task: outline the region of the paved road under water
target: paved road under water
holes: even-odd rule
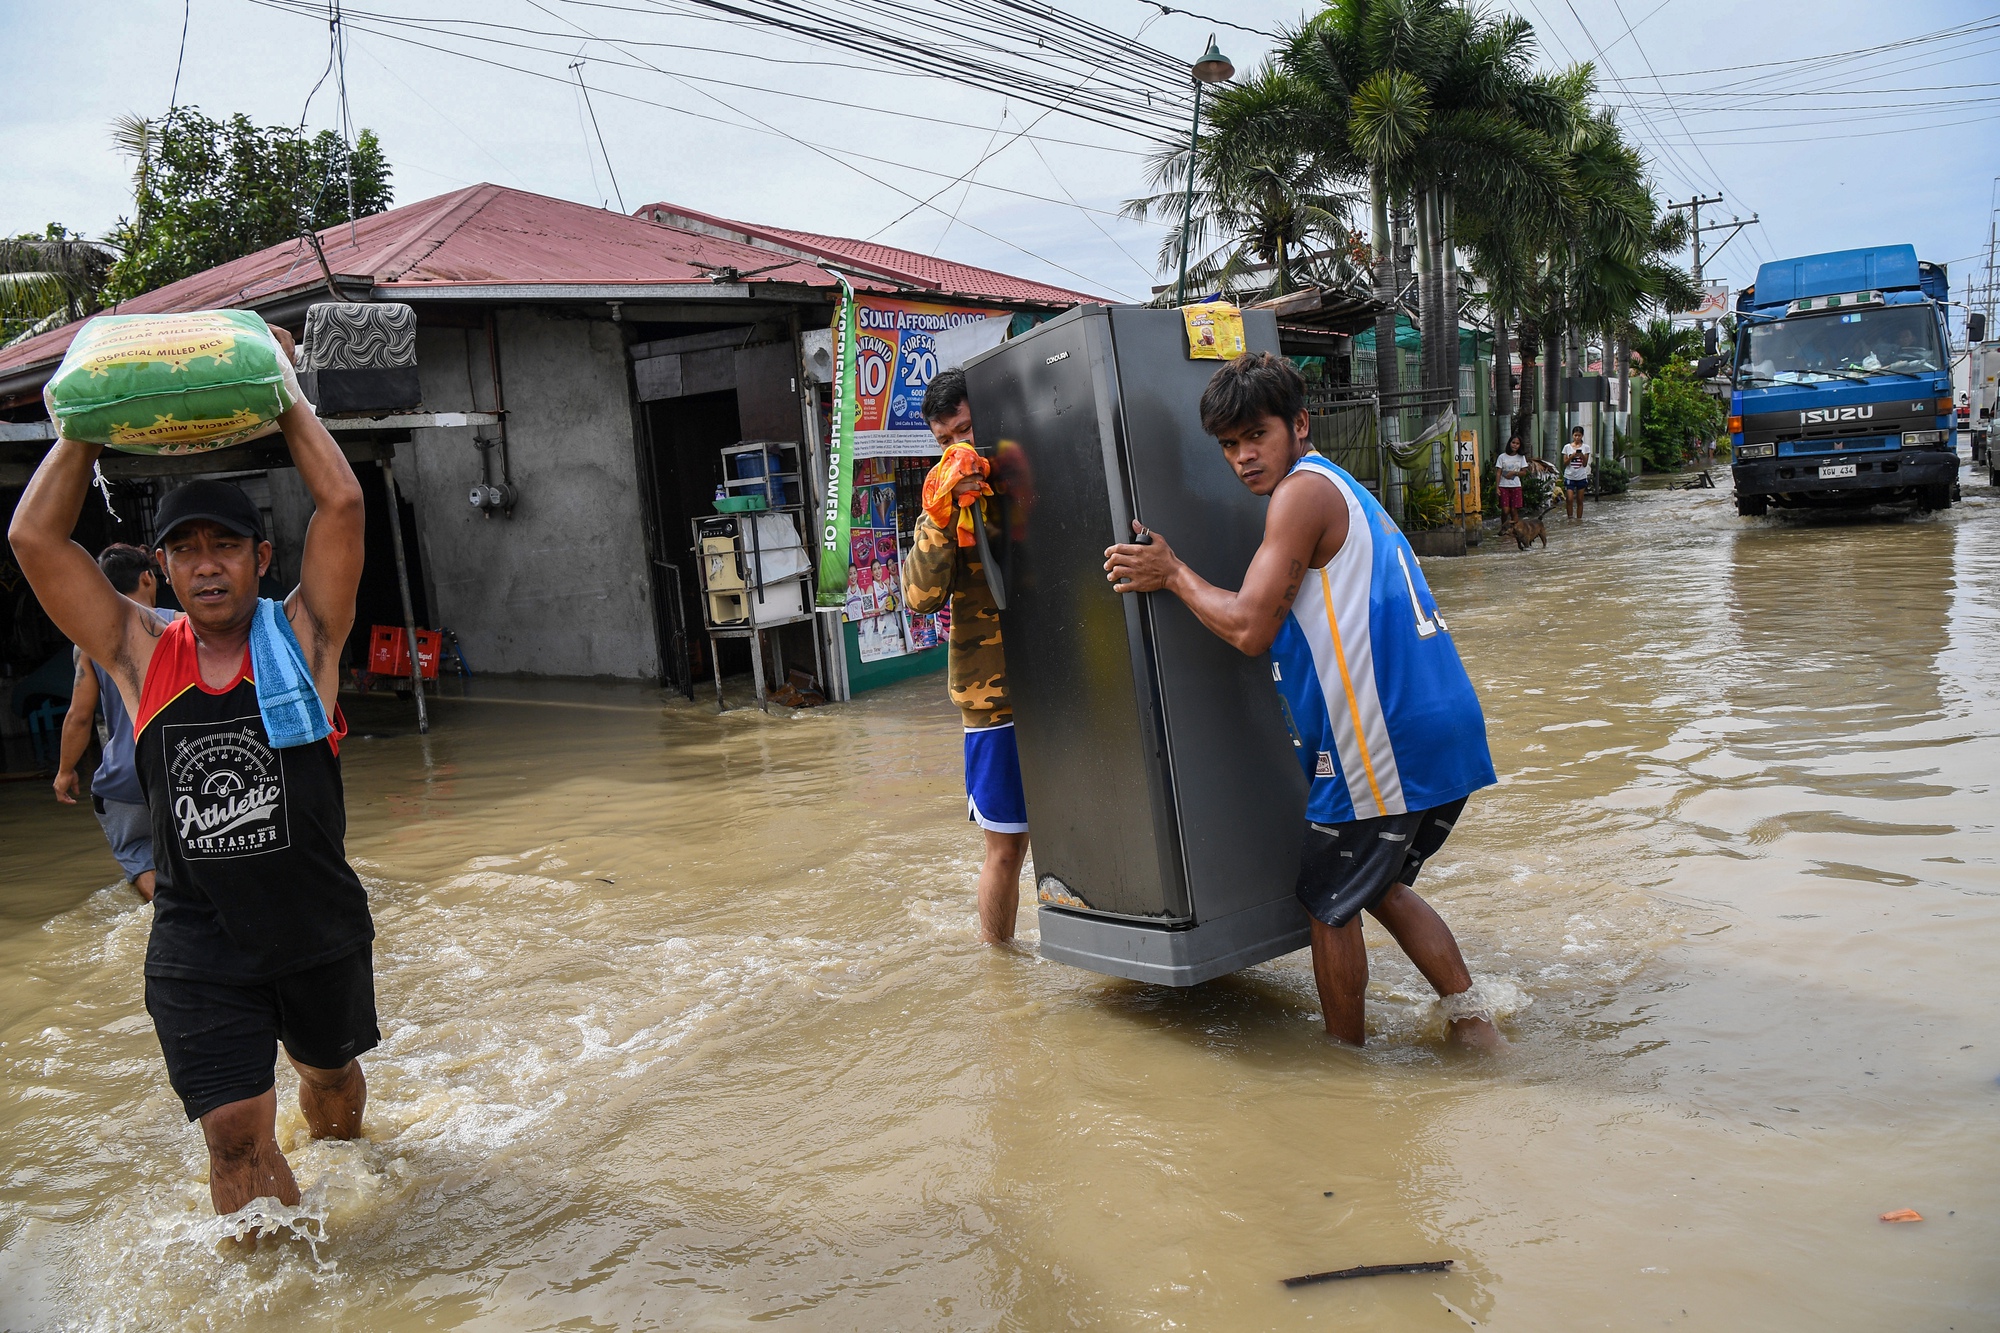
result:
[[[1180,994],[1101,978],[974,943],[970,899],[977,845],[962,816],[956,722],[935,679],[801,716],[714,713],[637,690],[512,687],[513,701],[443,701],[428,741],[383,700],[360,705],[346,760],[353,856],[373,894],[384,1046],[372,1055],[366,1141],[315,1146],[289,1103],[279,1127],[308,1195],[292,1240],[244,1257],[217,1252],[198,1133],[181,1122],[140,999],[148,911],[120,887],[86,808],[56,809],[39,783],[0,788],[0,1325],[20,1327],[733,1328],[782,1317],[809,1328],[1010,1329],[1990,1329],[2000,1322],[2000,876],[1995,869],[2000,681],[2000,504],[1976,499],[1938,518],[1739,521],[1725,492],[1651,492],[1593,507],[1581,532],[1555,524],[1549,547],[1428,565],[1486,705],[1501,786],[1481,795],[1423,884],[1507,1004],[1515,1055],[1488,1063],[1444,1051],[1420,980],[1377,932],[1369,1049],[1327,1045],[1303,954]],[[1453,1258],[1453,1272],[1286,1289],[1282,1277],[1359,1264]],[[1905,1206],[1926,1220],[1889,1226],[1877,1214]]]

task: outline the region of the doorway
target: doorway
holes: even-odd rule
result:
[[[714,493],[722,481],[722,449],[738,441],[741,433],[736,391],[730,389],[644,403],[646,487],[653,542],[652,581],[663,683],[691,694],[693,681],[711,678],[717,664],[709,660],[710,645],[702,630],[704,623],[692,521],[713,512]],[[723,674],[749,670],[748,649],[733,640],[721,644]]]

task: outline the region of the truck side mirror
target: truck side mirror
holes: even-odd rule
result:
[[[1982,312],[1972,312],[1967,315],[1967,332],[1968,340],[1972,342],[1980,342],[1985,340],[1986,326],[1986,315]]]
[[[1710,355],[1698,359],[1694,364],[1696,377],[1702,379],[1708,379],[1717,375],[1721,366],[1721,360],[1718,356]]]
[[[1715,325],[1711,324],[1704,328],[1702,338],[1702,349],[1705,354],[1712,356],[1716,354],[1718,343],[1718,333]]]

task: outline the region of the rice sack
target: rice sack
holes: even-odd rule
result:
[[[98,315],[84,324],[44,392],[45,404],[64,437],[138,454],[165,455],[196,453],[229,446],[276,431],[278,417],[294,404],[293,392],[286,385],[285,353],[263,320],[250,310],[219,310],[178,314]]]

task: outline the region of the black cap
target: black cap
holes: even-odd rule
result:
[[[240,488],[219,480],[199,479],[173,490],[161,501],[156,517],[155,549],[162,546],[173,529],[189,521],[204,520],[213,522],[232,532],[260,541],[264,540],[262,517],[256,506]]]

